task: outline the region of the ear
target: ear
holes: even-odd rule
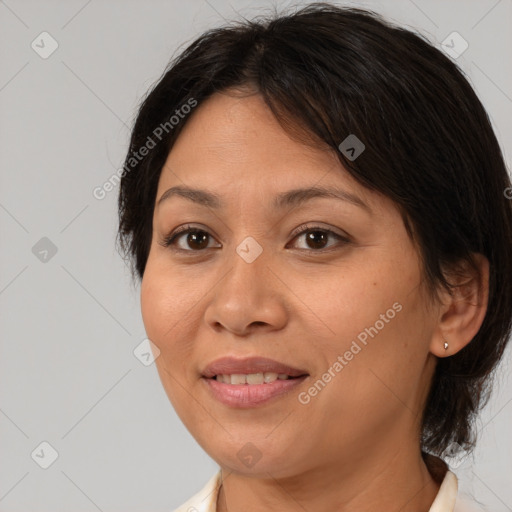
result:
[[[440,293],[442,304],[439,310],[438,325],[433,334],[430,350],[436,357],[445,357],[453,355],[469,344],[482,325],[487,310],[489,289],[489,260],[481,254],[475,253],[473,255],[478,270],[477,274],[467,261],[456,270],[445,273],[449,282],[457,285],[452,290],[452,294],[443,289]],[[447,349],[443,348],[446,341],[448,345]]]

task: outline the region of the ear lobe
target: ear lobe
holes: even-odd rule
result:
[[[467,261],[455,271],[447,272],[447,280],[454,285],[451,296],[445,289],[440,294],[444,305],[439,310],[439,319],[437,328],[434,333],[430,348],[431,353],[438,357],[447,357],[455,354],[471,342],[483,323],[487,311],[489,288],[489,260],[481,254],[475,252],[473,256],[478,272]]]

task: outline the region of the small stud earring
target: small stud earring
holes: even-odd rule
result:
[[[444,349],[447,350],[448,348],[448,342],[444,341]]]

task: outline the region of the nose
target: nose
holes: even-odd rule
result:
[[[286,292],[287,288],[279,278],[277,270],[273,268],[264,250],[253,262],[245,259],[234,250],[232,256],[226,259],[226,266],[219,280],[212,291],[209,302],[205,310],[205,322],[213,329],[219,332],[225,330],[240,336],[247,336],[253,332],[271,331],[282,329],[286,324],[288,316]]]

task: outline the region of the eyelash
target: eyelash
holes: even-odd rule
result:
[[[160,243],[164,247],[172,249],[174,251],[184,253],[200,253],[205,251],[205,249],[200,250],[184,249],[173,247],[178,239],[182,236],[189,233],[205,233],[212,238],[212,236],[207,230],[189,225],[184,225],[169,235],[164,237]],[[334,232],[334,231],[319,226],[313,225],[303,224],[296,229],[292,234],[294,239],[308,232],[317,231],[330,235],[332,235],[340,241],[342,246],[351,243],[351,240],[347,237]],[[327,253],[340,247],[331,247],[324,249],[300,249],[298,250],[319,253]]]

